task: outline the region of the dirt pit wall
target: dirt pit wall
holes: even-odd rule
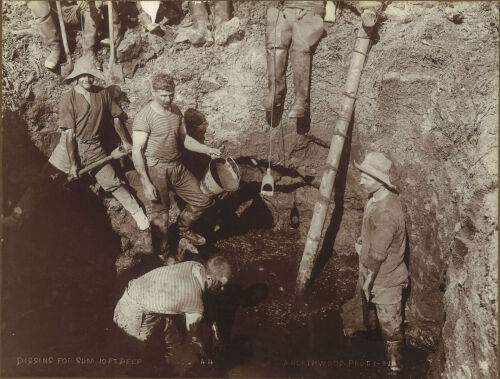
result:
[[[383,151],[394,161],[398,175],[395,182],[400,190],[407,217],[411,290],[406,309],[406,341],[432,352],[432,375],[482,377],[497,375],[497,240],[498,4],[493,2],[461,3],[434,3],[415,1],[389,4],[375,37],[364,69],[347,147],[335,187],[336,191],[323,250],[325,254],[355,255],[353,244],[359,234],[365,196],[358,185],[359,175],[351,162],[361,161],[367,151]],[[176,102],[183,111],[194,107],[206,117],[208,126],[204,134],[205,144],[224,148],[241,166],[243,184],[257,192],[267,164],[270,137],[272,170],[275,181],[275,196],[266,202],[274,217],[274,228],[289,228],[289,213],[295,204],[299,213],[301,235],[305,240],[334,125],[342,103],[344,86],[360,15],[346,2],[340,6],[335,23],[325,25],[325,33],[314,54],[311,84],[311,122],[304,130],[286,117],[293,100],[293,72],[287,68],[287,97],[284,114],[278,127],[269,128],[259,104],[267,88],[265,49],[265,2],[234,2],[234,14],[239,20],[239,32],[224,46],[194,47],[187,43],[174,43],[178,28],[166,26],[163,36],[147,34],[138,27],[127,31],[123,43],[130,47],[123,63],[127,77],[122,89],[126,96],[122,105],[128,116],[128,128],[139,109],[149,100],[149,79],[154,72],[163,71],[171,73],[176,81]],[[3,108],[21,114],[33,143],[47,157],[57,142],[57,104],[61,94],[70,87],[58,83],[59,77],[43,69],[44,48],[33,29],[23,29],[21,25],[31,22],[31,16],[23,4],[6,1],[3,5],[4,19],[4,59]],[[114,200],[105,199],[113,228],[133,221]],[[123,250],[130,246],[130,235],[121,232]]]

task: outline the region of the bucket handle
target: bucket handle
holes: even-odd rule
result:
[[[231,160],[236,168],[237,169],[238,185],[239,185],[241,178],[241,173],[239,167],[235,161],[232,157],[230,157],[226,158],[226,161],[229,160]]]

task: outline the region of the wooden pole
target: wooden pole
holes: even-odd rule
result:
[[[300,297],[303,295],[309,280],[317,257],[327,213],[331,201],[334,184],[346,136],[358,90],[361,74],[369,47],[372,29],[367,30],[360,26],[353,51],[346,82],[346,89],[342,109],[336,122],[326,163],[327,168],[323,175],[319,190],[319,198],[315,205],[306,243],[300,265],[297,280],[295,294]]]

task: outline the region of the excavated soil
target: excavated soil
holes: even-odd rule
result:
[[[119,50],[126,77],[121,100],[129,130],[134,116],[149,99],[149,78],[155,71],[171,72],[176,82],[176,103],[183,112],[193,107],[209,121],[206,130],[188,124],[190,134],[212,146],[225,147],[225,153],[235,159],[241,170],[240,190],[224,198],[202,219],[199,228],[210,240],[197,259],[203,260],[218,253],[229,259],[234,268],[234,280],[217,301],[225,312],[222,321],[226,343],[220,352],[192,368],[180,364],[175,372],[165,368],[154,346],[141,364],[120,364],[108,358],[140,356],[136,346],[123,338],[112,322],[112,310],[128,279],[159,265],[157,261],[147,259],[125,275],[117,277],[115,262],[131,248],[136,233],[132,219],[117,202],[86,179],[50,194],[20,231],[4,231],[2,253],[2,359],[3,375],[163,376],[181,372],[190,376],[230,377],[289,376],[312,377],[384,377],[384,367],[372,367],[383,360],[381,340],[375,333],[344,339],[339,318],[339,307],[353,295],[357,272],[357,258],[353,246],[359,233],[365,197],[359,185],[359,173],[350,167],[370,150],[387,153],[396,166],[394,182],[398,186],[407,218],[409,270],[412,282],[405,309],[406,376],[496,378],[498,349],[497,255],[498,113],[498,2],[392,2],[376,31],[361,79],[358,97],[335,185],[335,192],[324,233],[324,241],[305,303],[299,306],[293,297],[296,275],[334,126],[342,104],[344,87],[360,16],[350,2],[342,2],[334,24],[327,24],[314,56],[311,83],[311,122],[297,125],[286,117],[293,98],[293,72],[288,66],[285,111],[278,126],[270,129],[259,106],[267,84],[264,40],[266,1],[234,3],[234,14],[240,21],[240,31],[224,46],[197,47],[173,42],[189,19],[188,13],[180,25],[162,24],[163,35],[149,35],[138,26],[132,6],[124,4],[129,16],[129,28]],[[57,107],[61,94],[70,87],[61,84],[59,76],[42,68],[46,52],[32,24],[32,16],[23,2],[3,1],[2,55],[3,210],[8,215],[58,142]],[[261,181],[267,167],[269,137],[275,186],[272,198],[259,197]],[[141,200],[142,195],[132,163],[126,158],[117,164]],[[209,159],[189,153],[186,163],[199,178],[204,174]],[[80,55],[79,30],[72,30],[70,39],[75,58]],[[291,210],[299,212],[297,230],[290,227]],[[105,62],[109,56],[105,47],[98,53]],[[170,214],[173,222],[178,213],[177,204]],[[109,145],[117,142],[110,132]],[[28,358],[42,358],[37,364]]]

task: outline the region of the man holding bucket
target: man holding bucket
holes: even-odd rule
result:
[[[219,149],[206,146],[187,135],[185,121],[178,107],[172,103],[174,97],[175,87],[172,77],[165,73],[158,73],[152,79],[152,101],[139,111],[134,120],[133,127],[133,145],[132,156],[135,167],[138,172],[143,187],[144,195],[147,201],[146,207],[154,228],[161,234],[161,250],[165,253],[167,246],[167,237],[169,201],[168,190],[171,189],[187,203],[178,218],[179,236],[186,239],[196,245],[202,245],[206,243],[205,238],[191,230],[193,223],[198,220],[205,209],[212,205],[213,200],[200,190],[200,183],[182,162],[182,155],[183,147],[191,151],[206,154],[212,157],[218,157],[222,154]]]

